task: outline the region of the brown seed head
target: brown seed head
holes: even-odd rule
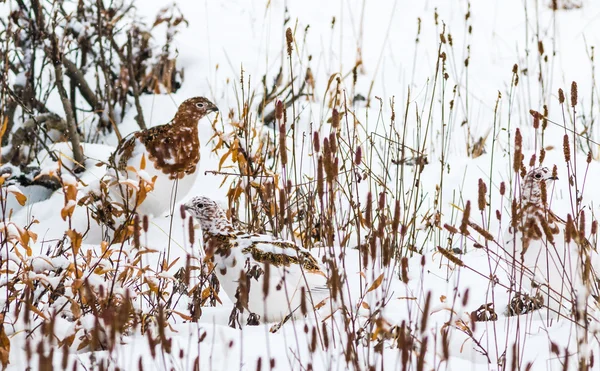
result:
[[[558,92],[559,102],[561,104],[563,104],[565,100],[564,90],[563,92],[562,88],[559,88]]]
[[[503,196],[505,195],[506,190],[506,186],[505,182],[501,182],[500,187],[500,195]]]
[[[291,28],[288,27],[286,31],[286,35],[287,51],[288,56],[292,57],[291,56],[291,55],[293,48],[293,36]]]
[[[480,211],[484,210],[486,206],[486,202],[485,198],[487,190],[487,186],[485,182],[480,177],[478,185],[478,207]]]
[[[577,83],[574,80],[571,85],[571,103],[572,107],[575,107],[577,105],[578,97]]]
[[[521,167],[522,159],[523,161],[522,148],[522,137],[519,129],[517,129],[515,135],[515,143],[513,163],[513,169],[515,173],[518,173]]]
[[[463,214],[463,216],[459,230],[460,229],[461,234],[465,235],[465,236],[469,235],[469,233],[468,228],[467,228],[470,216],[470,212],[471,206],[470,201],[467,201]]]
[[[318,153],[320,150],[320,142],[319,135],[317,131],[316,130],[313,134],[313,148],[315,153]]]
[[[571,156],[570,148],[569,139],[567,134],[565,134],[563,138],[563,155],[564,153],[565,162],[570,162]]]
[[[362,150],[360,146],[356,149],[355,158],[354,162],[356,166],[359,166],[361,164],[362,158]]]
[[[331,123],[332,127],[337,128],[340,126],[340,117],[339,112],[335,107],[332,111]]]

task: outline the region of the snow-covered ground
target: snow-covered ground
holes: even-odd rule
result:
[[[401,214],[415,212],[416,239],[410,241],[415,251],[407,255],[408,283],[401,282],[399,263],[384,267],[377,261],[363,268],[357,245],[367,242],[352,234],[341,248],[339,238],[332,248],[349,281],[344,289],[356,304],[362,296],[371,310],[380,309],[388,327],[405,323],[419,342],[412,347],[408,368],[418,370],[417,357],[425,348],[424,369],[510,370],[514,356],[522,369],[531,364],[533,370],[576,368],[578,360],[576,324],[569,319],[547,319],[545,310],[510,318],[503,314],[509,299],[505,268],[495,256],[511,217],[511,199],[518,185],[512,169],[515,129],[522,131],[525,163],[543,147],[547,150],[544,166],[557,166],[559,179],[551,190],[551,209],[564,220],[573,210],[573,197],[581,197],[587,219],[586,236],[598,210],[600,175],[600,129],[595,124],[598,100],[591,49],[600,44],[600,3],[582,0],[579,8],[551,10],[551,1],[518,0],[338,1],[294,0],[231,0],[215,1],[180,0],[176,2],[189,23],[175,38],[178,65],[186,71],[182,88],[170,95],[145,95],[140,98],[147,125],[166,124],[184,99],[202,94],[216,103],[221,112],[217,126],[232,133],[230,117],[239,117],[242,81],[246,94],[256,93],[253,110],[261,99],[263,75],[269,86],[282,66],[284,74],[302,76],[309,66],[314,76],[314,99],[299,99],[287,112],[296,114],[296,144],[288,137],[288,150],[307,162],[300,170],[304,181],[316,173],[310,140],[314,131],[328,137],[332,110],[328,103],[335,84],[330,77],[341,76],[340,88],[348,103],[350,126],[342,125],[340,137],[356,141],[364,151],[360,169],[367,179],[349,189],[355,200],[365,203],[367,193],[385,192],[389,206],[398,198],[405,204],[419,166],[405,166],[399,182],[400,166],[390,166],[387,150],[398,151],[384,136],[424,150],[428,161],[420,175],[419,192]],[[233,302],[221,293],[222,304],[204,308],[198,323],[173,315],[165,336],[172,341],[170,353],[161,344],[152,349],[145,335],[136,332],[127,336],[112,350],[78,352],[79,336],[94,327],[93,314],[83,316],[77,324],[62,317],[54,321],[56,339],[47,342],[46,351],[54,346],[53,366],[61,370],[65,361],[56,343],[73,334],[77,335],[69,350],[66,369],[89,370],[104,362],[112,369],[177,370],[247,370],[272,367],[279,370],[403,369],[402,354],[394,340],[385,340],[379,348],[376,333],[371,341],[357,338],[356,330],[367,321],[360,315],[349,330],[340,314],[323,324],[314,319],[289,321],[275,334],[269,333],[270,324],[233,329],[227,325]],[[69,229],[81,232],[91,226],[82,243],[81,256],[99,256],[101,233],[88,219],[85,207],[76,207],[72,219],[59,218],[66,199],[60,190],[48,198],[34,191],[23,208],[8,194],[13,224],[22,228],[34,221],[29,230],[38,236],[28,260],[42,259],[35,272],[52,286],[56,269],[69,267],[69,261],[43,259]],[[186,256],[200,257],[199,243],[189,244],[187,221],[175,216],[152,217],[148,231],[142,234],[142,244],[149,252],[140,261],[154,268],[168,255],[172,268],[159,274],[171,277],[185,264]],[[216,144],[210,118],[200,120],[201,160],[194,189],[183,200],[199,195],[211,197],[226,205],[229,186],[235,178],[206,172],[218,170],[223,150],[213,151]],[[29,339],[23,310],[19,318],[7,312],[3,321],[11,344],[9,371],[27,367],[25,343],[43,343],[41,333]],[[102,177],[106,169],[94,164],[106,160],[118,142],[114,133],[84,147],[88,159],[82,180],[87,184]],[[459,226],[466,201],[472,201],[472,219],[493,234],[488,250],[474,248],[474,241],[484,244],[486,240],[472,231],[473,239],[450,235],[444,224]],[[572,156],[578,166],[568,169],[563,153],[563,137],[567,132],[573,151],[573,132],[590,135]],[[136,0],[137,15],[149,23],[165,4],[163,0]],[[471,323],[469,313],[492,301],[499,316],[497,321]],[[591,307],[588,350],[599,360],[598,315]],[[530,109],[541,112],[547,104],[550,122],[543,137],[534,128]],[[459,248],[464,266],[458,267],[437,251],[437,246]],[[476,209],[479,178],[487,184],[488,207],[482,214]],[[137,129],[133,106],[119,127],[123,136]],[[575,126],[570,106],[571,82],[576,80],[579,93]],[[485,151],[475,159],[467,153],[467,143],[473,144],[483,136]],[[286,48],[285,31],[289,26],[295,34],[291,70]],[[21,258],[3,250],[3,269],[17,269]],[[340,214],[351,209],[348,194],[338,199]],[[64,152],[66,165],[71,152],[64,142],[52,148]],[[448,327],[448,360],[444,360],[443,332]],[[558,88],[564,89],[568,101],[562,107],[558,101]],[[110,288],[100,272],[93,286]],[[48,170],[57,167],[48,156],[41,165]],[[384,281],[371,292],[366,292],[382,273]],[[130,257],[137,253],[128,242],[122,250]],[[176,309],[185,312],[189,298],[183,297]],[[29,365],[38,370],[38,357],[35,350]],[[356,362],[348,362],[350,349],[357,349]],[[314,329],[319,329],[319,341],[313,350]],[[148,305],[140,297],[133,300],[141,309]],[[500,182],[506,182],[507,194],[500,196]],[[329,333],[329,344],[324,346],[321,331]],[[6,285],[10,274],[2,272],[0,283]],[[592,150],[593,160],[586,164],[587,149]],[[55,99],[54,111],[62,113],[60,102]],[[257,131],[270,133],[257,122]],[[2,3],[2,15],[11,6]],[[392,130],[404,135],[396,139]]]

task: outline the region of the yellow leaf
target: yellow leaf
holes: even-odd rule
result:
[[[178,315],[185,320],[190,321],[192,320],[192,317],[190,316],[188,316],[180,312],[173,310],[170,312],[174,313]]]
[[[221,158],[219,162],[218,170],[220,171],[224,163],[232,152],[232,151],[230,148]]]
[[[66,232],[70,239],[74,254],[77,255],[81,246],[82,242],[82,235],[74,230],[69,230]]]
[[[369,288],[367,291],[367,293],[375,290],[382,284],[383,280],[383,272],[373,283]]]
[[[10,362],[9,363],[10,347],[10,341],[5,332],[3,324],[3,320],[2,322],[0,322],[1,326],[0,327],[0,362],[4,370],[7,367]]]
[[[24,194],[20,193],[18,193],[12,192],[14,195],[17,201],[21,206],[25,206],[27,199],[27,198]]]

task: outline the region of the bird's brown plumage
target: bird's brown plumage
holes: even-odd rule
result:
[[[117,170],[122,172],[126,171],[129,161],[134,154],[136,145],[142,144],[147,152],[149,161],[153,164],[155,168],[161,171],[173,180],[182,178],[187,175],[195,172],[200,156],[197,124],[200,119],[210,112],[218,111],[217,107],[205,97],[195,97],[185,101],[180,105],[174,118],[167,124],[154,127],[134,133],[122,141],[113,155],[111,161]]]

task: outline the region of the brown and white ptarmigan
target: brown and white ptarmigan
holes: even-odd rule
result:
[[[122,185],[129,179],[150,181],[154,179],[154,188],[137,207],[136,211],[141,214],[149,214],[157,216],[166,211],[169,207],[187,194],[195,182],[197,166],[200,159],[200,142],[198,136],[198,122],[209,113],[218,111],[217,107],[205,97],[195,97],[186,100],[180,105],[175,116],[169,123],[133,133],[123,139],[109,160],[114,169],[110,175],[118,179],[119,186],[112,187],[112,197],[130,204],[135,195],[128,194],[128,187]]]
[[[534,169],[527,173],[522,182],[520,203],[517,204],[516,213],[505,237],[504,245],[511,283],[519,293],[509,306],[508,314],[522,314],[542,306],[548,307],[552,316],[558,313],[569,316],[572,312],[572,305],[588,295],[592,283],[591,276],[596,274],[590,271],[590,244],[577,230],[573,222],[566,222],[551,211],[548,202],[551,191],[550,185],[559,178],[549,168],[542,167]],[[529,303],[519,301],[525,296]]]
[[[214,270],[224,291],[235,303],[235,298],[241,301],[244,308],[253,314],[258,315],[263,322],[284,321],[292,317],[298,317],[304,311],[311,313],[313,308],[319,308],[327,304],[327,300],[331,295],[325,271],[314,256],[307,250],[290,241],[281,240],[269,235],[259,234],[250,234],[236,230],[228,219],[224,210],[218,206],[216,202],[206,197],[194,197],[184,205],[186,209],[200,224],[203,235],[204,248],[207,257],[214,265]]]

